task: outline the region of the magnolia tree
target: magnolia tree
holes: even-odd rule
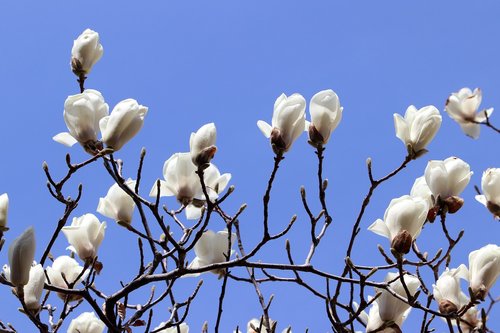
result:
[[[235,332],[293,332],[286,322],[277,323],[270,316],[271,300],[262,293],[262,286],[270,282],[299,285],[324,307],[324,312],[314,314],[328,318],[333,332],[402,332],[403,323],[410,315],[422,318],[418,327],[411,327],[410,332],[428,332],[445,328],[451,332],[490,332],[491,311],[497,299],[489,293],[500,272],[500,247],[495,244],[479,244],[470,251],[468,262],[450,267],[451,254],[464,234],[452,235],[447,229],[447,217],[458,212],[464,203],[460,195],[469,184],[472,173],[468,163],[456,157],[429,161],[422,177],[416,179],[410,194],[392,199],[383,216],[364,230],[359,227],[371,197],[379,185],[390,180],[415,159],[422,157],[441,126],[442,116],[435,106],[409,107],[404,116],[394,114],[395,131],[408,153],[399,167],[381,178],[373,175],[371,160],[366,160],[370,186],[352,228],[347,249],[335,252],[345,259],[345,265],[330,272],[316,268],[311,260],[333,221],[325,195],[328,183],[323,174],[323,158],[331,134],[341,122],[343,109],[335,92],[331,90],[320,91],[308,102],[299,94],[279,96],[275,102],[271,123],[260,120],[256,123],[274,151],[274,164],[263,199],[262,235],[254,247],[245,246],[245,237],[240,231],[240,220],[246,206],[233,213],[226,211],[223,204],[233,191],[230,173],[222,174],[213,162],[216,158],[216,126],[212,122],[203,126],[189,137],[190,151],[173,153],[163,165],[163,178],[142,187],[141,174],[146,151],[142,150],[137,171],[125,174],[120,149],[142,129],[149,108],[132,99],[122,100],[110,111],[100,91],[85,88],[85,80],[104,53],[98,34],[88,28],[75,40],[71,53],[71,69],[78,78],[80,93],[68,97],[65,101],[63,119],[69,131],[55,135],[54,140],[67,146],[79,145],[91,157],[76,164],[66,155],[67,174],[57,180],[44,163],[48,190],[54,199],[65,206],[64,214],[56,224],[50,241],[46,245],[35,244],[36,234],[31,226],[18,236],[8,234],[8,194],[0,195],[0,244],[8,243],[8,261],[0,277],[0,283],[11,289],[27,319],[41,332],[58,332],[67,320],[69,333],[134,332],[189,332],[190,304],[203,301],[197,296],[205,274],[216,274],[221,280],[216,318],[209,318],[200,330],[220,332],[227,282],[231,280],[252,286],[261,307],[260,316],[249,314],[247,327],[234,327]],[[279,233],[270,232],[269,211],[273,184],[282,162],[295,141],[303,136],[307,132],[309,142],[317,156],[317,182],[320,211],[314,211],[303,187],[300,194],[311,232],[303,236],[311,246],[304,262],[295,259],[288,240],[284,251],[288,259],[284,262],[264,262],[258,259],[262,249],[273,245],[272,241],[286,236],[294,226],[296,215]],[[106,223],[113,221],[137,236],[140,262],[129,264],[139,268],[136,275],[117,290],[104,292],[100,287],[99,274],[105,265],[99,261],[100,246],[106,243]],[[73,216],[82,194],[81,184],[75,199],[67,196],[65,184],[83,168],[99,162],[114,182],[105,197],[99,199],[96,211],[108,221],[103,223],[92,211],[81,216]],[[481,91],[464,88],[448,97],[445,110],[469,137],[478,138],[481,125],[500,133],[490,120],[493,109],[480,111]],[[496,219],[500,219],[500,168],[491,168],[484,171],[477,199]],[[355,260],[351,255],[359,233],[371,231],[389,240],[377,249],[387,264],[375,265]],[[435,253],[429,254],[418,239],[424,227],[444,234],[448,244]],[[187,299],[176,300],[176,281],[183,278],[199,280]],[[69,245],[67,253],[54,253],[52,247],[58,237],[65,237]],[[161,204],[162,197],[175,197],[179,204],[178,210],[169,210]],[[164,301],[170,305],[169,316],[155,316],[153,309]],[[142,290],[148,297],[136,305],[129,302],[129,295]],[[16,332],[15,326],[0,318],[0,332]],[[223,230],[211,222],[215,216],[225,223]],[[87,303],[94,312],[79,311],[81,303]],[[161,286],[161,292],[149,292],[154,282]],[[44,249],[41,258],[35,258],[36,247]],[[383,272],[386,279],[375,279],[376,272]],[[311,278],[318,278],[324,283],[310,282]],[[307,106],[310,112],[310,121],[306,120]],[[132,221],[136,210],[140,219]],[[153,226],[162,233],[153,233]]]

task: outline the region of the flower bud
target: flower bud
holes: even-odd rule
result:
[[[335,130],[342,118],[342,113],[343,109],[340,105],[339,98],[333,90],[330,89],[324,90],[317,93],[311,98],[310,105],[311,123],[309,126],[309,138],[311,143],[316,146],[326,144],[329,140],[331,133]]]
[[[67,333],[102,333],[105,328],[105,324],[92,312],[84,312],[79,316],[71,321]]]
[[[448,300],[441,300],[438,305],[439,307],[439,312],[443,314],[448,314],[455,313],[458,311],[458,307],[455,304]]]
[[[70,244],[70,249],[74,252],[76,252],[81,259],[85,261],[91,261],[97,254],[98,249],[104,237],[106,226],[106,222],[100,223],[96,216],[92,214],[87,214],[73,219],[71,226],[62,227],[62,231]]]
[[[447,268],[440,276],[439,278],[433,286],[433,291],[434,299],[439,303],[439,311],[444,314],[447,314],[455,312],[462,306],[462,302],[463,294],[460,287],[460,279],[468,279],[468,271],[465,265],[460,265],[457,269],[451,269]]]
[[[198,167],[209,163],[214,156],[217,149],[215,145],[216,139],[216,128],[214,123],[204,124],[196,133],[191,133],[190,142],[190,151],[192,162]]]
[[[71,61],[71,67],[74,74],[78,76],[89,74],[94,64],[103,56],[103,48],[99,41],[99,34],[93,30],[87,29],[74,41],[71,53],[72,56]]]
[[[7,225],[8,210],[9,204],[9,199],[7,193],[3,193],[5,194],[0,195],[0,232],[6,231],[8,230]]]
[[[448,212],[452,214],[457,212],[463,205],[464,204],[464,200],[461,198],[457,196],[453,196],[449,197],[444,200],[444,204],[445,204],[448,210]]]
[[[483,172],[481,184],[483,195],[477,195],[476,200],[486,206],[489,211],[493,214],[496,219],[500,219],[500,168],[490,168]]]
[[[36,312],[40,309],[40,301],[43,291],[45,280],[45,274],[42,265],[38,264],[39,265],[32,266],[30,270],[28,283],[24,287],[24,300],[27,307],[29,309]]]
[[[119,185],[115,183],[108,190],[106,197],[99,199],[99,203],[97,208],[97,212],[118,222],[119,221],[129,224],[131,223],[135,205],[134,201]],[[137,182],[129,178],[124,184],[133,191]]]
[[[391,248],[393,248],[397,253],[402,254],[406,254],[410,251],[411,247],[413,241],[412,236],[407,230],[401,230],[393,239],[391,243]]]
[[[386,323],[391,321],[395,323],[401,322],[404,315],[411,306],[395,297],[386,290],[384,289],[375,288],[377,292],[381,292],[381,294],[377,301],[380,319]],[[385,279],[385,282],[394,281],[389,284],[390,288],[396,293],[403,297],[407,298],[406,292],[399,278],[397,279],[399,273],[388,273]],[[414,296],[420,286],[420,282],[417,277],[408,274],[404,274],[403,278],[411,296]]]
[[[34,259],[35,249],[36,246],[35,241],[35,236],[33,227],[29,227],[18,237],[13,241],[9,248],[9,253],[8,253],[10,269],[10,281],[14,286],[19,287],[26,285],[28,283],[31,266]]]
[[[425,171],[425,176],[426,182],[435,198],[439,196],[442,201],[453,196],[459,196],[468,184],[473,173],[470,170],[469,164],[456,157],[450,157],[443,161],[435,160],[429,161]]]
[[[100,128],[102,135],[102,139],[105,144],[116,151],[120,150],[122,146],[135,136],[143,126],[145,117],[149,108],[138,104],[136,100],[132,99],[127,99],[120,102],[115,106],[110,115],[102,118],[99,123]]]
[[[500,274],[500,246],[489,244],[478,250],[474,251],[469,254],[469,277],[470,287],[475,297],[484,301],[484,299],[490,289],[494,284]]]

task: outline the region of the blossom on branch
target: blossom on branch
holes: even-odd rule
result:
[[[302,133],[305,129],[305,115],[306,101],[302,95],[295,93],[288,97],[284,94],[280,95],[275,102],[273,115],[271,125],[264,121],[258,120],[257,125],[266,138],[270,138],[270,142],[274,152],[277,154],[282,154],[288,151],[293,143]]]
[[[500,247],[493,244],[488,244],[480,249],[473,251],[469,254],[469,279],[470,287],[475,297],[479,299],[484,300],[488,292],[495,282],[500,274]]]
[[[451,94],[447,100],[445,109],[449,116],[459,124],[463,132],[470,137],[477,139],[480,133],[480,127],[479,123],[482,123],[486,121],[487,117],[490,117],[493,112],[493,107],[477,113],[482,100],[482,92],[478,87],[472,91],[468,88],[462,88],[457,92]]]
[[[177,332],[184,333],[189,333],[189,326],[185,323],[181,323],[180,325],[167,328],[166,328],[156,332],[159,333],[179,333]],[[162,322],[155,328],[152,330],[155,331],[163,327],[166,325],[166,322]]]
[[[324,90],[317,93],[311,98],[309,108],[311,116],[311,123],[306,122],[306,126],[308,130],[309,140],[313,146],[324,145],[328,142],[331,134],[336,129],[342,118],[343,107],[341,107],[337,94],[333,90],[329,89],[328,90]]]
[[[33,262],[29,272],[29,280],[27,284],[23,287],[24,301],[28,309],[37,313],[40,308],[40,299],[43,291],[45,280],[45,274],[42,266]],[[11,282],[11,268],[7,265],[3,265],[3,272],[6,280]],[[18,294],[14,288],[13,290],[14,293]]]
[[[199,167],[206,164],[210,162],[214,155],[217,149],[215,145],[216,139],[216,128],[214,123],[204,124],[196,133],[191,133],[190,140],[190,151],[191,157],[193,164]]]
[[[0,195],[0,232],[2,231],[6,231],[8,230],[7,225],[8,218],[9,198],[7,193],[3,193],[5,194]]]
[[[99,203],[96,211],[109,218],[111,218],[118,222],[120,221],[124,223],[131,224],[133,214],[135,207],[135,202],[119,185],[115,183],[109,189],[105,197],[99,199]],[[136,185],[136,181],[129,178],[126,180],[125,185],[133,191]]]
[[[71,246],[68,248],[73,252],[77,253],[80,258],[85,261],[91,261],[97,254],[98,249],[104,237],[106,226],[106,222],[101,223],[95,215],[91,214],[86,214],[82,216],[73,218],[71,226],[62,227],[62,231],[66,237]]]
[[[69,326],[67,333],[102,333],[105,328],[105,324],[92,312],[84,312],[76,318],[72,320]]]
[[[71,60],[70,64],[72,70],[77,76],[89,74],[93,66],[103,55],[103,47],[100,43],[98,33],[90,29],[86,29],[74,42],[71,52]]]
[[[382,330],[378,330],[386,324],[380,317],[379,310],[379,306],[376,299],[372,304],[368,314],[363,311],[360,315],[360,319],[366,327],[366,332],[370,332],[375,331],[382,333],[393,333],[398,332],[392,327],[387,327]],[[399,328],[401,326],[408,316],[411,311],[411,306],[393,323]],[[356,303],[354,303],[356,310],[360,306]],[[371,300],[371,297],[368,298]]]
[[[433,286],[433,292],[434,298],[438,303],[439,311],[444,314],[448,314],[456,312],[465,304],[462,305],[463,293],[460,287],[460,279],[468,279],[468,271],[465,265],[460,265],[458,268],[449,270],[448,266]]]
[[[68,289],[71,285],[75,285],[79,283],[85,279],[88,274],[88,271],[82,273],[84,268],[78,264],[76,260],[68,256],[58,256],[54,261],[51,266],[46,268],[47,275],[49,280],[48,283],[57,287]],[[75,295],[71,295],[69,299],[74,301],[82,297]],[[62,293],[58,293],[59,297],[64,300],[66,298],[66,294]]]
[[[500,168],[490,168],[483,172],[481,184],[483,195],[476,195],[476,200],[483,204],[493,214],[496,219],[500,219]]]
[[[30,272],[34,257],[36,245],[35,240],[35,236],[33,227],[28,227],[20,236],[13,240],[12,244],[10,245],[8,254],[10,270],[10,281],[14,286],[19,287],[26,285],[29,281]]]

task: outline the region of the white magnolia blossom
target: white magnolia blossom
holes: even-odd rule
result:
[[[89,272],[87,271],[81,275],[83,268],[84,267],[80,266],[76,260],[68,256],[58,256],[54,261],[51,266],[47,267],[46,271],[51,285],[66,289],[68,286],[65,280],[69,283],[76,285],[85,279]],[[65,294],[57,294],[63,299],[65,298]],[[63,278],[63,273],[65,278]]]
[[[134,200],[117,184],[115,182],[109,189],[105,197],[99,199],[99,203],[96,211],[109,218],[129,224],[131,223],[135,206]],[[133,191],[134,191],[136,185],[136,181],[129,178],[124,184]]]
[[[461,322],[460,327],[463,333],[476,332],[478,331],[473,328],[482,328],[482,321],[478,318],[479,312],[476,306],[474,306],[467,310],[467,311],[464,315],[460,316],[467,322]],[[460,308],[461,308],[469,304],[470,300],[466,295],[462,292],[460,296]],[[457,326],[454,322],[452,326]]]
[[[13,240],[9,248],[8,256],[10,269],[10,282],[17,287],[25,286],[29,281],[30,272],[34,257],[36,245],[34,231],[33,227],[28,227],[20,236]]]
[[[7,193],[3,193],[5,194],[0,195],[0,231],[5,231],[9,228],[7,228],[8,214],[9,202],[9,198]]]
[[[269,332],[261,322],[262,321],[256,318],[252,318],[247,324],[247,333],[256,333],[258,332],[254,329],[259,329],[260,327],[260,333],[267,333]],[[281,332],[284,333],[292,333],[292,332],[291,328],[286,328]],[[270,319],[270,324],[271,326],[275,325],[276,322]],[[236,330],[232,332],[235,333],[243,333],[239,330]]]
[[[462,307],[462,295],[463,293],[460,286],[460,279],[468,279],[468,271],[465,265],[460,265],[457,269],[451,269],[447,268],[440,276],[439,278],[433,286],[433,291],[434,299],[438,302],[440,311],[443,313],[448,313],[455,312]]]
[[[67,333],[102,333],[105,328],[105,324],[92,312],[84,312],[76,318],[72,320],[70,324]]]
[[[480,249],[473,251],[469,254],[469,279],[470,287],[477,298],[483,299],[494,284],[500,274],[500,247],[493,244],[488,244]]]
[[[294,141],[299,137],[304,130],[306,130],[305,115],[306,102],[303,96],[299,94],[293,94],[287,97],[284,93],[275,100],[273,115],[271,125],[264,121],[258,120],[257,125],[264,135],[268,138],[270,138],[271,144],[275,153],[283,153],[289,150]]]
[[[411,236],[411,239],[404,241],[407,247],[411,246],[411,241],[415,239],[420,233],[427,216],[428,210],[428,206],[425,200],[421,198],[406,195],[392,200],[386,210],[384,216],[384,220],[378,219],[367,229],[377,234],[388,238],[391,242],[391,246],[394,247],[396,242],[404,240],[398,240],[400,234],[405,231]]]
[[[36,262],[33,262],[29,272],[29,281],[23,288],[24,297],[24,301],[28,309],[37,312],[40,308],[40,299],[43,291],[45,280],[45,275],[43,267],[39,263],[37,266]],[[3,265],[3,272],[6,280],[11,282],[11,268],[7,265]]]
[[[331,134],[336,129],[342,118],[343,107],[340,106],[339,98],[333,90],[330,89],[324,90],[317,93],[311,98],[309,108],[311,116],[311,124],[305,123],[309,131],[309,138],[312,143],[324,145],[328,142]]]
[[[479,137],[480,131],[480,127],[479,123],[486,121],[486,118],[491,116],[493,112],[493,108],[478,112],[479,107],[482,99],[482,92],[478,87],[472,91],[468,88],[462,88],[457,92],[451,94],[446,103],[445,109],[449,116],[459,124],[465,134],[475,139]]]
[[[396,132],[396,136],[415,153],[417,153],[425,149],[435,136],[441,125],[442,118],[437,108],[431,105],[418,109],[415,106],[411,105],[407,109],[404,118],[398,114],[394,114],[394,120]]]
[[[396,322],[400,321],[405,313],[411,306],[390,294],[387,290],[383,289],[375,288],[377,292],[381,291],[381,294],[377,300],[379,311],[380,319],[384,322],[392,321]],[[407,297],[405,290],[401,281],[398,277],[400,273],[393,273],[389,272],[385,278],[385,282],[393,281],[389,285],[392,290],[399,295],[405,298]],[[420,286],[420,282],[417,277],[408,274],[404,274],[403,278],[408,289],[412,297]]]
[[[62,132],[53,137],[53,140],[69,147],[78,142],[83,146],[94,146],[98,140],[99,127],[99,123],[102,118],[108,116],[109,112],[109,108],[101,93],[97,90],[87,89],[82,93],[68,96],[65,102],[63,117],[69,132]]]
[[[225,262],[228,249],[228,231],[226,230],[220,231],[216,233],[211,230],[207,230],[202,235],[195,245],[194,250],[196,256],[189,266],[189,268],[193,269],[217,263]],[[233,232],[231,235],[231,245],[235,244],[236,236]],[[215,274],[223,274],[225,270],[212,270],[211,272]],[[231,250],[230,257],[235,251]],[[199,275],[198,273],[193,275]]]
[[[213,157],[217,149],[215,145],[216,141],[216,128],[214,123],[204,124],[196,133],[191,133],[190,140],[190,153],[193,164],[197,166],[203,165],[209,163]]]
[[[422,176],[418,178],[417,178],[414,183],[411,189],[410,194],[411,197],[419,197],[423,199],[427,203],[428,207],[428,209],[432,208],[433,204],[432,192],[431,191],[426,182],[425,177],[426,176]]]
[[[196,219],[201,218],[203,202],[206,198],[203,192],[198,174],[196,174],[197,168],[192,162],[190,153],[174,153],[165,163],[163,169],[163,174],[165,181],[160,180],[160,196],[175,196],[180,203],[185,206],[186,216],[189,219]],[[215,165],[211,164],[203,171],[204,179],[208,195],[210,200],[215,200],[218,196],[226,187],[232,175],[228,173],[221,175],[219,171]],[[151,197],[156,197],[158,193],[158,187],[156,183],[152,187],[150,194]]]
[[[74,41],[71,53],[72,57],[71,62],[71,66],[73,71],[77,75],[82,74],[84,75],[90,73],[93,66],[103,55],[103,48],[99,40],[99,34],[91,29],[87,29]]]
[[[92,260],[97,254],[98,249],[104,237],[106,226],[106,222],[101,223],[95,215],[91,214],[85,214],[85,215],[73,218],[71,226],[62,227],[62,231],[71,245],[69,249],[77,254],[83,260]]]
[[[180,333],[189,333],[189,326],[185,323],[181,323],[178,327],[177,329],[177,326],[175,326],[163,329],[159,331],[156,332],[158,333],[178,333],[180,330]],[[163,327],[166,325],[166,322],[161,322],[157,327],[152,330],[154,331]],[[179,331],[178,329],[179,327]]]
[[[360,314],[359,318],[366,326],[366,332],[370,332],[375,331],[382,333],[392,333],[395,331],[389,327],[379,331],[378,329],[386,323],[380,318],[379,310],[379,306],[377,300],[373,302],[368,314],[363,311]],[[398,327],[402,327],[401,326],[408,316],[411,310],[411,306],[394,322]],[[357,310],[359,306],[358,304],[354,302],[355,309]],[[371,297],[368,298],[371,300]]]
[[[473,173],[470,170],[469,164],[456,157],[449,157],[443,161],[439,160],[430,160],[425,170],[425,176],[426,182],[435,198],[439,197],[444,199],[455,196],[459,196],[468,184]]]
[[[118,151],[131,139],[138,133],[143,126],[145,117],[149,108],[138,104],[136,100],[132,99],[127,99],[120,102],[115,106],[110,115],[102,118],[99,123],[100,128],[102,135],[102,139],[106,146]]]
[[[476,195],[476,200],[485,205],[492,214],[498,219],[500,219],[500,168],[490,168],[483,172],[481,184],[483,195]]]

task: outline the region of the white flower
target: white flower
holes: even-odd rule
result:
[[[90,73],[93,66],[103,55],[103,48],[99,41],[99,34],[93,30],[87,29],[74,41],[71,53],[72,57],[71,61],[71,65],[73,72],[77,75],[83,74],[84,75]]]
[[[377,292],[381,291],[381,294],[377,300],[379,311],[380,319],[385,322],[392,321],[396,322],[400,321],[405,313],[411,306],[390,294],[389,292],[384,289],[375,288]],[[390,288],[397,294],[405,298],[407,297],[405,290],[399,278],[397,278],[399,274],[389,272],[386,277],[385,282],[396,280],[389,284]],[[417,277],[406,274],[403,278],[411,296],[414,296],[417,290],[420,286],[420,282]]]
[[[105,328],[105,324],[92,312],[84,312],[76,318],[72,320],[70,324],[67,333],[102,333]]]
[[[317,92],[311,99],[309,108],[311,116],[311,123],[308,127],[309,131],[309,138],[312,143],[323,145],[327,143],[332,132],[335,130],[342,118],[343,109],[340,105],[339,98],[333,90],[330,89]]]
[[[401,253],[408,253],[411,243],[420,233],[427,216],[428,208],[427,204],[422,198],[416,197],[416,198],[406,195],[399,198],[393,199],[386,210],[384,216],[384,220],[378,219],[367,229],[377,234],[388,238],[391,242],[391,246]],[[405,230],[407,234],[407,239],[399,239]],[[398,242],[403,242],[403,249],[399,249]]]
[[[469,254],[469,283],[473,293],[480,299],[484,299],[490,289],[494,284],[500,274],[500,246],[489,244],[478,250],[474,251]]]
[[[71,226],[62,227],[62,231],[66,237],[71,246],[70,249],[78,254],[79,257],[83,260],[92,260],[97,254],[98,249],[104,237],[106,225],[105,221],[101,223],[94,214],[86,214],[82,216],[73,218]]]
[[[204,124],[196,133],[191,133],[190,140],[190,152],[192,161],[196,166],[200,166],[209,163],[213,157],[217,149],[215,145],[216,139],[216,128],[214,123]]]
[[[289,150],[294,141],[296,140],[305,129],[305,112],[306,102],[302,95],[298,94],[293,94],[288,97],[283,93],[275,102],[271,126],[265,121],[260,120],[256,123],[266,138],[270,138],[271,144],[275,153],[283,153]]]
[[[187,219],[197,219],[201,216],[203,203],[206,198],[203,192],[199,177],[196,173],[197,168],[193,163],[191,159],[190,153],[174,153],[165,163],[163,169],[163,175],[166,181],[160,180],[160,196],[175,196],[180,203],[185,206]],[[215,165],[211,164],[203,171],[205,183],[210,200],[215,200],[218,196],[226,187],[231,177],[228,173],[221,175],[219,171]],[[152,188],[150,194],[151,197],[156,197],[158,192],[157,184],[155,183]]]
[[[29,280],[30,270],[34,257],[36,245],[35,240],[35,236],[33,227],[28,227],[20,236],[13,240],[12,244],[10,245],[8,254],[10,269],[10,281],[14,286],[19,287],[26,285]]]
[[[373,302],[368,314],[363,311],[360,315],[360,319],[366,326],[366,332],[370,332],[375,331],[382,333],[392,333],[395,331],[390,328],[385,328],[384,330],[378,331],[378,329],[384,325],[384,321],[380,318],[379,311],[379,307],[377,300]],[[395,322],[398,327],[402,327],[401,326],[408,316],[412,308],[408,308]],[[354,303],[356,310],[360,306],[356,303]],[[368,298],[371,300],[371,297]]]
[[[482,190],[485,195],[476,195],[476,200],[485,205],[492,214],[498,219],[500,219],[500,168],[490,168],[483,172],[481,184]]]
[[[425,176],[426,182],[435,198],[439,196],[443,200],[450,197],[459,196],[468,184],[473,173],[470,170],[469,164],[456,157],[450,157],[443,161],[437,160],[430,160],[425,170]]]
[[[134,200],[123,190],[121,189],[119,185],[115,183],[109,189],[105,197],[99,199],[99,203],[96,211],[109,218],[126,223],[131,224],[133,213],[135,206]],[[136,185],[136,181],[129,178],[124,184],[133,191],[134,191]]]
[[[76,260],[68,256],[58,256],[54,261],[51,266],[47,267],[46,271],[49,279],[50,284],[62,288],[67,289],[69,284],[76,285],[85,279],[88,274],[88,270],[82,274],[83,267],[79,265]],[[63,299],[65,299],[66,295],[58,293],[58,296]],[[79,297],[74,298],[70,300],[80,299]],[[68,283],[67,285],[66,280]]]
[[[417,178],[414,183],[411,190],[410,195],[412,197],[419,197],[426,201],[427,205],[428,205],[428,209],[432,208],[433,204],[433,202],[432,193],[427,184],[425,178],[425,176],[420,176],[422,177]]]
[[[460,265],[457,269],[451,269],[447,268],[440,276],[439,278],[433,286],[433,292],[434,298],[438,303],[440,312],[445,314],[455,312],[460,309],[462,305],[461,303],[462,293],[460,285],[460,279],[468,279],[468,271],[465,265]]]
[[[269,332],[265,327],[263,323],[260,322],[262,321],[256,318],[252,318],[247,324],[247,333],[257,333],[256,329],[260,329],[259,333],[267,333]],[[282,333],[292,333],[292,332],[291,328],[287,328],[282,331]],[[274,326],[276,322],[270,319],[270,326]],[[240,330],[236,330],[232,332],[235,333],[241,333],[241,331]]]
[[[394,114],[394,120],[396,132],[396,136],[415,153],[424,150],[434,137],[441,126],[442,118],[437,108],[431,105],[418,109],[415,106],[411,105],[407,108],[404,118],[398,114]]]
[[[475,139],[479,137],[480,131],[480,127],[479,123],[486,121],[486,117],[490,117],[493,112],[493,107],[478,113],[477,112],[482,99],[482,91],[477,87],[473,92],[468,88],[462,88],[456,93],[451,94],[446,103],[445,109],[449,116],[459,124],[465,134]]]
[[[186,323],[182,323],[179,325],[179,329],[178,331],[177,326],[166,328],[157,332],[158,333],[178,333],[180,330],[180,333],[189,333],[189,327]],[[152,331],[154,331],[166,325],[166,322],[162,322]]]
[[[39,263],[37,266],[36,262],[33,262],[29,272],[29,280],[27,284],[23,287],[24,297],[24,301],[28,309],[33,311],[38,312],[40,305],[40,299],[43,291],[45,280],[45,276],[43,268]],[[3,265],[3,272],[6,280],[9,281],[11,280],[11,268],[7,265]],[[12,290],[17,293],[15,289]]]
[[[143,126],[144,121],[148,108],[142,105],[139,105],[135,99],[127,99],[120,102],[115,106],[110,115],[102,118],[99,123],[100,128],[102,135],[102,139],[106,146],[114,149],[114,151],[120,150],[122,146],[135,136]]]
[[[63,132],[54,136],[53,140],[69,147],[78,142],[86,149],[95,148],[98,141],[99,123],[101,119],[109,114],[109,108],[100,92],[96,90],[88,89],[82,93],[68,96],[65,102],[63,117],[69,132]]]
[[[0,232],[8,230],[7,225],[8,216],[9,198],[7,193],[3,193],[5,194],[0,195]]]
[[[194,250],[196,256],[189,266],[190,269],[194,269],[212,264],[225,262],[228,249],[228,234],[227,230],[220,231],[216,234],[211,230],[207,230],[202,235],[195,245]],[[211,272],[218,275],[224,274],[224,270],[212,270]],[[236,236],[233,232],[231,235],[231,245],[235,244]],[[234,253],[232,249],[230,255]],[[199,275],[198,273],[193,275]]]

